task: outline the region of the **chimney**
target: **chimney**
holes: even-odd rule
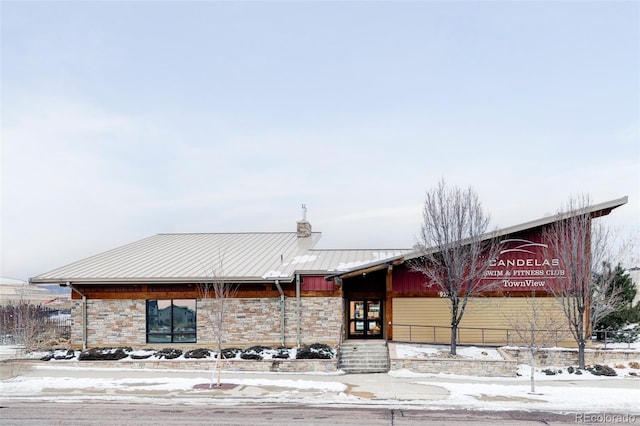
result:
[[[297,238],[305,238],[311,236],[312,231],[311,230],[311,225],[306,219],[307,208],[305,204],[302,204],[302,211],[303,215],[302,220],[297,222]]]

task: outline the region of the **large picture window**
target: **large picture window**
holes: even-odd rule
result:
[[[196,299],[174,299],[172,300],[147,300],[147,343],[196,343]]]

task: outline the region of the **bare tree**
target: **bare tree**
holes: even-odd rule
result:
[[[489,267],[491,260],[497,257],[498,249],[497,241],[486,233],[490,219],[489,215],[485,214],[477,195],[473,189],[469,188],[462,190],[456,187],[448,187],[443,179],[435,188],[427,192],[423,213],[423,220],[417,246],[421,256],[409,262],[411,268],[425,275],[427,287],[437,288],[442,296],[448,298],[450,304],[451,344],[450,354],[455,355],[457,343],[457,330],[470,298],[488,287],[480,279]]]
[[[563,212],[559,213],[556,221],[543,231],[542,242],[547,246],[545,250],[547,256],[557,258],[564,269],[564,275],[560,277],[552,288],[554,295],[560,301],[572,335],[578,346],[579,368],[585,368],[585,347],[598,320],[616,309],[621,302],[621,298],[612,287],[614,276],[604,270],[611,256],[611,234],[608,228],[600,223],[592,223],[591,203],[587,195],[570,198],[566,204]]]
[[[569,332],[566,323],[558,310],[547,304],[544,304],[540,298],[536,299],[535,290],[533,290],[530,296],[524,298],[526,306],[523,310],[519,310],[516,315],[504,315],[511,328],[515,333],[515,338],[509,343],[519,346],[523,346],[528,350],[530,358],[529,362],[530,370],[530,393],[535,393],[535,369],[537,365],[537,356],[540,349],[554,345],[559,341],[564,339]]]
[[[221,386],[222,347],[228,331],[227,328],[226,318],[229,299],[235,297],[237,290],[237,284],[228,283],[221,279],[222,266],[217,272],[214,268],[209,268],[206,273],[210,279],[198,284],[199,293],[214,336],[217,347],[217,356],[213,372],[217,372],[217,386]],[[212,374],[211,388],[213,385],[214,379]]]

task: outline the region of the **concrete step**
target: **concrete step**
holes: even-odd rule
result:
[[[350,373],[362,373],[385,372],[389,372],[389,357],[388,348],[385,342],[376,341],[374,342],[369,341],[357,342],[349,341],[343,343],[340,348],[340,355],[338,367],[344,371]]]

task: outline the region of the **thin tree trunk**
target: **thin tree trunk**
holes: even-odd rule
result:
[[[222,359],[221,355],[222,355],[221,351],[218,352],[217,367],[217,386],[220,387],[221,385],[221,373]]]
[[[582,369],[586,368],[585,367],[585,344],[584,340],[580,340],[578,344],[578,348],[579,366]]]
[[[536,356],[536,351],[532,349],[531,353],[530,368],[530,393],[533,394],[535,393],[535,381],[534,374],[535,376]]]
[[[450,352],[452,356],[457,354],[457,325],[453,324],[452,323],[451,330],[451,348]]]

